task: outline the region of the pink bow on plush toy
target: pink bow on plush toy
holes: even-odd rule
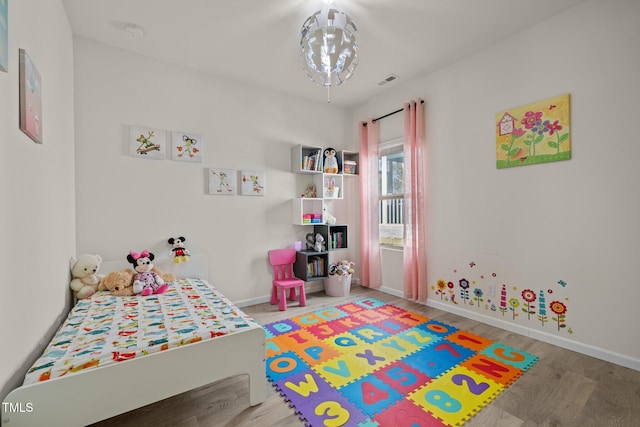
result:
[[[139,254],[135,252],[131,251],[130,254],[133,259],[136,260],[140,258],[148,258],[149,256],[149,251],[147,250],[145,250],[140,253]]]

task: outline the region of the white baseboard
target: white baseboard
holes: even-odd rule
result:
[[[640,372],[640,360],[628,356],[613,352],[597,347],[554,335],[549,333],[529,328],[499,319],[481,314],[475,313],[447,304],[432,300],[427,300],[426,306],[435,308],[506,330],[570,350],[635,370]],[[396,296],[403,297],[402,291],[382,286],[379,290],[386,293]]]

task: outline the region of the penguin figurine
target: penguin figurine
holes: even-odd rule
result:
[[[339,170],[338,163],[336,156],[336,151],[332,148],[327,148],[324,152],[325,157],[324,158],[324,172],[326,173],[337,174]]]

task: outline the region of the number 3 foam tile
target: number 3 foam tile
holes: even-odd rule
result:
[[[408,396],[415,403],[450,425],[461,425],[503,391],[504,387],[464,367],[457,366]]]
[[[295,408],[301,419],[306,420],[307,424],[311,426],[346,426],[355,427],[368,418],[361,411],[356,408],[336,390],[323,381],[315,372],[309,370],[297,373],[286,380],[277,383],[278,388],[282,390],[291,405]]]

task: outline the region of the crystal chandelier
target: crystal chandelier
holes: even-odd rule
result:
[[[300,44],[303,67],[310,79],[319,85],[327,87],[328,95],[328,102],[330,102],[330,96],[329,91],[331,86],[338,86],[351,77],[358,63],[356,36],[358,31],[350,17],[341,11],[330,5],[331,0],[326,0],[326,5],[307,19],[302,26]]]

